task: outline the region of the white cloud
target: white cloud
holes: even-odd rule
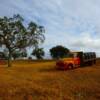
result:
[[[81,34],[80,33],[79,37],[76,38],[76,40],[73,40],[72,45],[73,46],[81,47],[85,48],[96,49],[100,49],[99,42],[100,44],[100,38],[94,38],[93,35],[92,37],[90,33],[86,32]]]

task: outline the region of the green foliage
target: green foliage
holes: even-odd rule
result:
[[[27,52],[25,51],[14,51],[12,54],[12,56],[14,59],[22,57],[27,57]]]
[[[12,57],[15,59],[20,57],[20,53],[16,51],[17,52],[13,52],[12,54]]]
[[[33,50],[32,55],[33,55],[38,59],[43,59],[43,57],[45,53],[43,50],[43,48],[35,48],[37,49]]]
[[[32,57],[28,57],[28,60],[32,60]]]
[[[14,15],[14,16],[10,18],[6,17],[6,16],[2,18],[0,16],[0,45],[2,48],[2,45],[6,45],[5,46],[8,50],[8,55],[9,53],[8,60],[8,67],[9,65],[10,67],[9,62],[13,55],[13,52],[17,50],[15,49],[19,50],[23,48],[25,48],[31,46],[31,47],[38,46],[39,44],[44,42],[45,38],[43,34],[45,31],[44,32],[44,27],[42,26],[37,25],[36,23],[32,22],[29,23],[28,27],[25,27],[23,23],[24,19],[19,15]],[[15,55],[17,56],[20,54]]]
[[[6,54],[5,56],[4,52],[0,52],[0,59],[7,59]]]
[[[50,49],[50,53],[52,57],[53,58],[58,59],[59,58],[63,58],[64,57],[70,52],[69,49],[68,49],[63,46],[57,45],[59,46],[54,47]]]

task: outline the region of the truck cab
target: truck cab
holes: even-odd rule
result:
[[[71,53],[69,54],[64,58],[60,59],[56,62],[56,65],[59,70],[60,69],[66,69],[64,70],[68,69],[72,69],[76,67],[79,67],[80,65],[80,59],[77,54],[78,53]]]

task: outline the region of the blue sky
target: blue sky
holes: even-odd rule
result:
[[[26,22],[33,21],[39,24],[44,26],[46,31],[45,35],[46,37],[45,43],[42,45],[45,49],[46,53],[51,47],[58,45],[63,45],[74,51],[75,50],[92,51],[96,51],[98,56],[100,56],[100,14],[100,0],[15,0],[0,0],[0,16],[11,16],[18,13],[24,17],[25,21]]]

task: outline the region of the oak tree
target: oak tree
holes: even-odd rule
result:
[[[39,26],[39,25],[33,22],[31,22],[27,25],[25,26],[23,23],[24,19],[18,14],[16,15],[12,16],[14,17],[9,17],[3,16],[5,17],[0,17],[0,44],[1,48],[5,46],[5,47],[8,51],[8,66],[11,66],[11,63],[12,55],[15,50],[19,50],[23,48],[29,47],[33,47],[39,45],[39,44],[44,42],[45,38],[43,33],[45,32],[44,28],[43,26]]]

